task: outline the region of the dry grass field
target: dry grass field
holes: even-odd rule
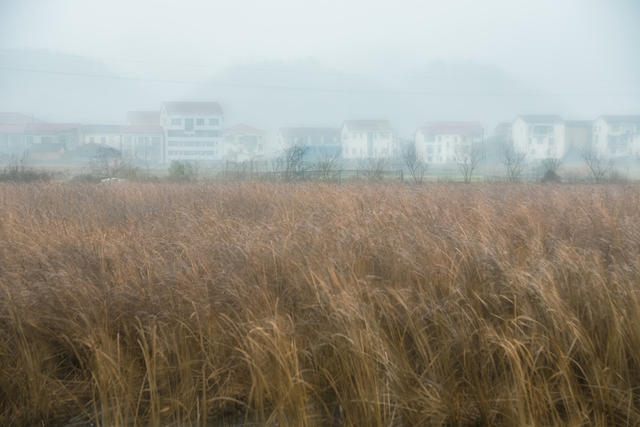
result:
[[[451,425],[638,425],[640,416],[640,187],[576,185],[431,185],[419,187],[385,184],[130,184],[109,186],[57,184],[0,185],[0,425],[55,425],[97,423],[101,425],[350,425],[354,426]]]

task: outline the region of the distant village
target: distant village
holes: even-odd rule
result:
[[[604,115],[592,120],[566,120],[556,115],[521,115],[511,122],[504,122],[488,133],[480,123],[456,121],[430,122],[417,127],[413,135],[398,135],[390,121],[382,119],[358,120],[345,120],[340,127],[281,127],[275,135],[247,124],[226,124],[222,107],[216,102],[164,102],[157,111],[129,111],[126,115],[126,123],[121,125],[66,123],[50,123],[25,114],[14,112],[0,113],[0,161],[7,162],[15,158],[43,164],[60,164],[89,162],[99,156],[124,160],[140,166],[166,167],[175,161],[208,164],[220,164],[225,162],[268,161],[282,155],[292,147],[300,147],[305,161],[313,162],[328,158],[355,163],[374,159],[379,160],[400,161],[409,146],[417,159],[427,165],[454,165],[468,161],[476,146],[507,146],[531,163],[552,159],[560,160],[578,157],[587,150],[603,159],[640,159],[640,115]]]

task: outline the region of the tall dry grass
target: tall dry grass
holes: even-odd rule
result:
[[[419,188],[395,185],[245,184],[217,185],[153,185],[94,186],[45,184],[0,186],[0,424],[29,425],[97,422],[102,425],[217,425],[251,423],[277,425],[598,425],[640,424],[640,188],[635,186],[437,185]]]

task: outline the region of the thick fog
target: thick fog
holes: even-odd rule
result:
[[[3,0],[0,4],[0,111],[17,111],[49,120],[91,123],[122,123],[128,110],[158,109],[161,102],[171,100],[212,100],[221,102],[228,123],[242,122],[268,129],[298,125],[338,125],[347,118],[388,118],[401,133],[408,134],[429,120],[475,120],[490,126],[524,113],[559,114],[567,118],[591,119],[600,114],[638,113],[640,106],[640,1],[471,1],[301,1],[297,0],[249,1],[104,1],[65,0],[53,1]]]

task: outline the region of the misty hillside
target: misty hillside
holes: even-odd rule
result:
[[[312,62],[283,62],[237,65],[223,70],[208,85],[193,91],[193,96],[222,99],[230,116],[255,123],[260,126],[297,125],[336,125],[349,118],[389,118],[402,133],[408,134],[425,121],[460,119],[478,120],[490,124],[503,120],[509,120],[522,111],[536,111],[541,108],[549,107],[548,102],[536,97],[519,97],[515,95],[531,92],[503,71],[470,62],[430,62],[417,70],[398,73],[392,76],[378,75],[367,76],[343,73]]]
[[[126,110],[132,107],[147,107],[146,101],[154,99],[152,94],[144,88],[143,82],[123,79],[98,77],[96,76],[115,76],[113,70],[105,64],[83,56],[36,50],[0,50],[0,110],[29,113],[47,120],[91,122],[103,121],[116,123],[124,120]],[[41,70],[46,72],[35,72]]]
[[[283,62],[270,61],[232,65],[217,72],[212,71],[210,79],[174,81],[119,74],[106,64],[83,56],[32,50],[0,50],[0,90],[3,95],[0,101],[0,110],[25,112],[49,120],[116,123],[123,121],[126,110],[157,108],[162,101],[174,99],[217,100],[223,104],[228,123],[245,122],[271,130],[284,126],[307,125],[338,126],[344,119],[361,118],[387,118],[402,134],[409,135],[418,126],[429,120],[478,120],[490,126],[499,121],[511,119],[521,112],[560,112],[566,107],[556,100],[542,97],[520,83],[503,70],[468,61],[431,61],[420,67],[397,71],[393,74],[343,72],[310,60]]]

